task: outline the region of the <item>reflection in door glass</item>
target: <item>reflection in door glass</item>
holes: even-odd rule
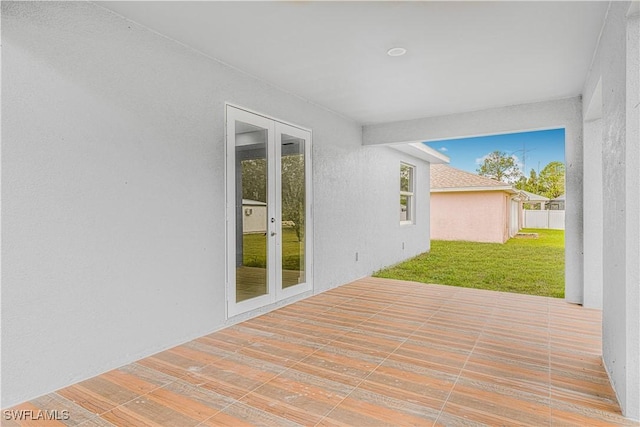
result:
[[[282,239],[282,288],[286,288],[306,281],[305,270],[305,216],[306,212],[305,205],[305,158],[304,153],[305,147],[303,139],[298,138],[283,134],[281,144],[281,173],[282,227],[281,231]]]
[[[267,216],[267,159],[266,154],[267,130],[244,122],[236,121],[235,149],[236,169],[236,302],[247,300],[267,293],[268,266],[267,261],[268,254],[267,249]]]

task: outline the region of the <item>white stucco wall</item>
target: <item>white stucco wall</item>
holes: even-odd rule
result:
[[[560,128],[565,128],[565,151],[567,200],[566,205],[565,249],[565,297],[568,302],[583,303],[583,243],[582,239],[583,225],[583,154],[582,107],[581,98],[567,99],[512,106],[452,115],[365,126],[363,130],[364,144],[373,145],[394,141],[424,141],[516,132],[521,131]]]
[[[626,287],[625,310],[627,314],[627,343],[626,354],[627,362],[630,367],[627,373],[627,402],[625,406],[625,414],[633,419],[640,420],[640,11],[640,7],[636,1],[634,13],[628,17],[627,26],[626,105],[626,137],[627,141],[625,178],[626,210],[626,250],[628,262],[625,281]]]
[[[87,2],[2,3],[2,249],[2,408],[22,402],[225,326],[224,102],[231,102],[313,130],[313,161],[315,261],[315,293],[334,287],[429,249],[429,166],[386,147],[363,147],[361,126],[230,68]],[[417,165],[416,225],[400,227],[398,214],[400,160]]]
[[[603,359],[625,416],[640,420],[640,300],[639,296],[640,290],[640,241],[639,218],[640,154],[638,146],[640,123],[638,112],[638,83],[640,79],[638,39],[640,35],[637,13],[628,20],[629,2],[611,2],[592,68],[585,84],[583,93],[586,106],[597,94],[598,80],[602,82],[602,160],[603,200],[601,206],[603,213]]]
[[[625,152],[626,162],[625,175],[626,215],[625,223],[627,238],[625,242],[627,261],[625,282],[626,324],[626,359],[629,366],[627,374],[627,401],[625,405],[625,414],[633,419],[640,420],[640,7],[636,2],[633,14],[627,18],[626,75],[626,148]]]
[[[603,223],[602,158],[602,119],[597,119],[584,123],[584,181],[583,185],[584,203],[584,224],[583,228],[584,250],[584,307],[602,309],[603,281]]]

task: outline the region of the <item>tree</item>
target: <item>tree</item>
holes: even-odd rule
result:
[[[266,188],[267,178],[267,163],[265,158],[256,158],[258,159],[241,160],[242,186],[242,198],[252,200],[263,202],[267,202]]]
[[[292,155],[283,155],[281,159],[281,171],[282,221],[291,223],[299,242],[304,238],[305,214],[305,171],[303,154],[294,154]],[[241,164],[242,172],[242,198],[264,202],[267,203],[267,163],[265,158],[256,158],[258,159],[242,160]]]
[[[295,154],[291,155],[282,156],[281,165],[282,170],[281,174],[282,180],[282,220],[292,222],[299,242],[301,242],[304,236],[305,214],[305,175],[304,154]]]
[[[565,167],[564,163],[557,161],[553,161],[546,165],[540,173],[539,178],[539,182],[541,191],[543,196],[553,199],[565,193]]]
[[[481,166],[477,170],[479,175],[488,177],[500,181],[510,183],[514,183],[518,181],[522,174],[517,164],[514,156],[508,155],[504,152],[498,151],[494,151],[486,156]]]
[[[533,169],[530,170],[529,178],[524,177],[526,176],[521,176],[516,185],[516,188],[522,190],[530,192],[536,194],[540,194],[540,185],[538,177],[536,171]]]
[[[537,194],[539,194],[540,189],[540,185],[537,173],[533,168],[532,170],[531,168],[529,177],[527,180],[526,186],[525,190],[532,193]]]

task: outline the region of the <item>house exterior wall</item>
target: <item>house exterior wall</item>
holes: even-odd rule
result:
[[[437,240],[454,240],[499,243],[504,243],[508,238],[509,220],[507,215],[510,209],[508,194],[501,191],[480,191],[476,192],[431,192],[431,206],[430,210],[431,218],[431,238]]]
[[[640,153],[638,145],[640,125],[640,117],[638,112],[640,71],[639,61],[640,49],[638,42],[640,35],[638,5],[634,12],[629,2],[611,2],[591,69],[583,90],[584,105],[589,106],[593,98],[598,96],[598,82],[602,84],[602,198],[597,206],[591,207],[602,211],[603,249],[602,259],[603,279],[603,359],[624,414],[629,418],[640,420],[640,219]],[[586,124],[584,128],[589,129],[592,125]]]
[[[626,296],[625,301],[626,323],[626,356],[627,362],[630,367],[626,375],[627,400],[624,406],[624,413],[631,418],[640,420],[640,143],[640,75],[640,6],[636,1],[634,13],[628,17],[627,24],[626,104],[626,136],[627,140],[625,178],[625,189],[627,210],[625,219],[627,238],[625,242],[628,263],[625,280],[626,284],[625,289]]]
[[[225,320],[225,190],[224,113],[227,101],[313,130],[314,293],[325,291],[429,249],[429,165],[386,147],[363,147],[361,126],[198,53],[89,2],[2,2],[2,371],[2,408],[16,404],[221,328],[241,318]],[[399,170],[401,161],[416,165],[416,225],[399,225]]]

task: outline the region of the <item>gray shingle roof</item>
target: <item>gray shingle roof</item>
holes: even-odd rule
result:
[[[471,189],[480,187],[484,188],[491,187],[496,189],[510,189],[513,187],[509,184],[461,170],[452,167],[444,164],[431,164],[430,169],[431,189],[464,188],[469,188]]]

